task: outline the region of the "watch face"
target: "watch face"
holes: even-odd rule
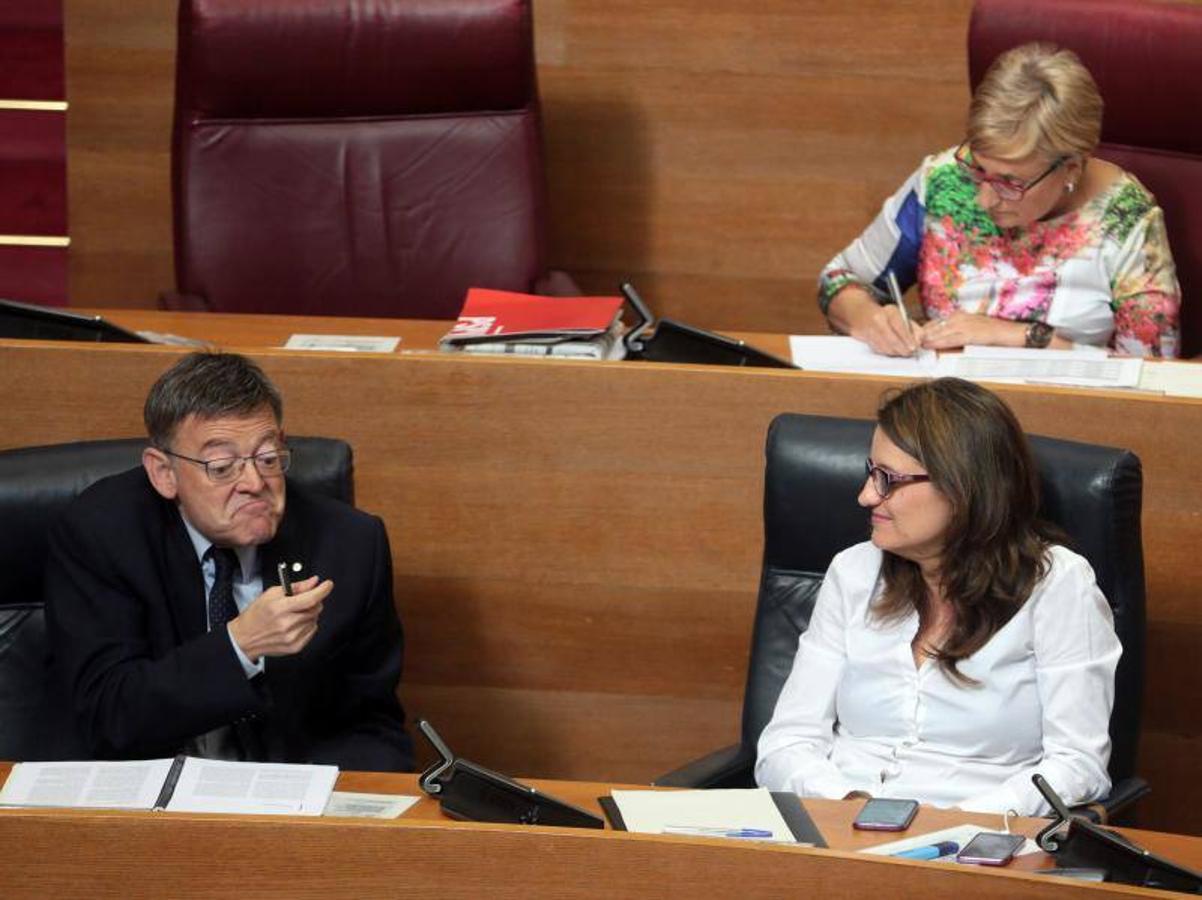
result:
[[[1045,348],[1050,344],[1054,331],[1053,327],[1044,322],[1031,322],[1027,328],[1025,338],[1025,346],[1032,348]]]

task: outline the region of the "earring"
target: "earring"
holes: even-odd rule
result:
[[[1075,182],[1066,182],[1066,189],[1067,193],[1072,194],[1075,190]]]

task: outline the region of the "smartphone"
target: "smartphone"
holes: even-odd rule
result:
[[[1025,843],[1025,836],[1012,834],[980,832],[956,855],[957,862],[996,866],[1005,866]]]
[[[917,800],[872,798],[868,800],[852,823],[854,828],[863,830],[900,831],[907,829],[913,820],[918,810],[919,804]]]

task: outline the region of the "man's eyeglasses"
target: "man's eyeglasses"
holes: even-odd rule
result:
[[[930,481],[930,476],[926,474],[905,474],[892,472],[874,464],[871,459],[867,459],[865,463],[867,476],[871,479],[874,490],[882,499],[887,498],[895,485]]]
[[[1019,201],[1029,191],[1063,165],[1069,157],[1061,157],[1054,161],[1049,168],[1040,175],[1029,182],[1023,183],[1007,176],[991,176],[968,158],[969,152],[966,143],[962,143],[956,150],[955,159],[961,169],[974,184],[988,183],[1000,198],[1007,201]]]
[[[292,451],[285,449],[273,449],[249,456],[234,456],[205,460],[189,457],[164,449],[166,455],[202,466],[211,482],[219,484],[229,483],[239,479],[247,462],[251,460],[260,476],[267,478],[282,476],[291,466]]]

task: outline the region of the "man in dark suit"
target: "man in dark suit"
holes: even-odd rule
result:
[[[46,580],[47,614],[56,664],[72,694],[82,733],[99,758],[142,758],[188,753],[217,758],[324,763],[365,770],[411,769],[412,750],[396,695],[404,641],[393,601],[390,549],[382,521],[342,503],[304,492],[284,479],[291,457],[285,441],[280,394],[255,364],[235,354],[198,353],[187,356],[160,377],[147,396],[144,415],[150,440],[141,467],[100,481],[80,495],[53,531]],[[291,577],[291,595],[277,581],[280,562]]]

